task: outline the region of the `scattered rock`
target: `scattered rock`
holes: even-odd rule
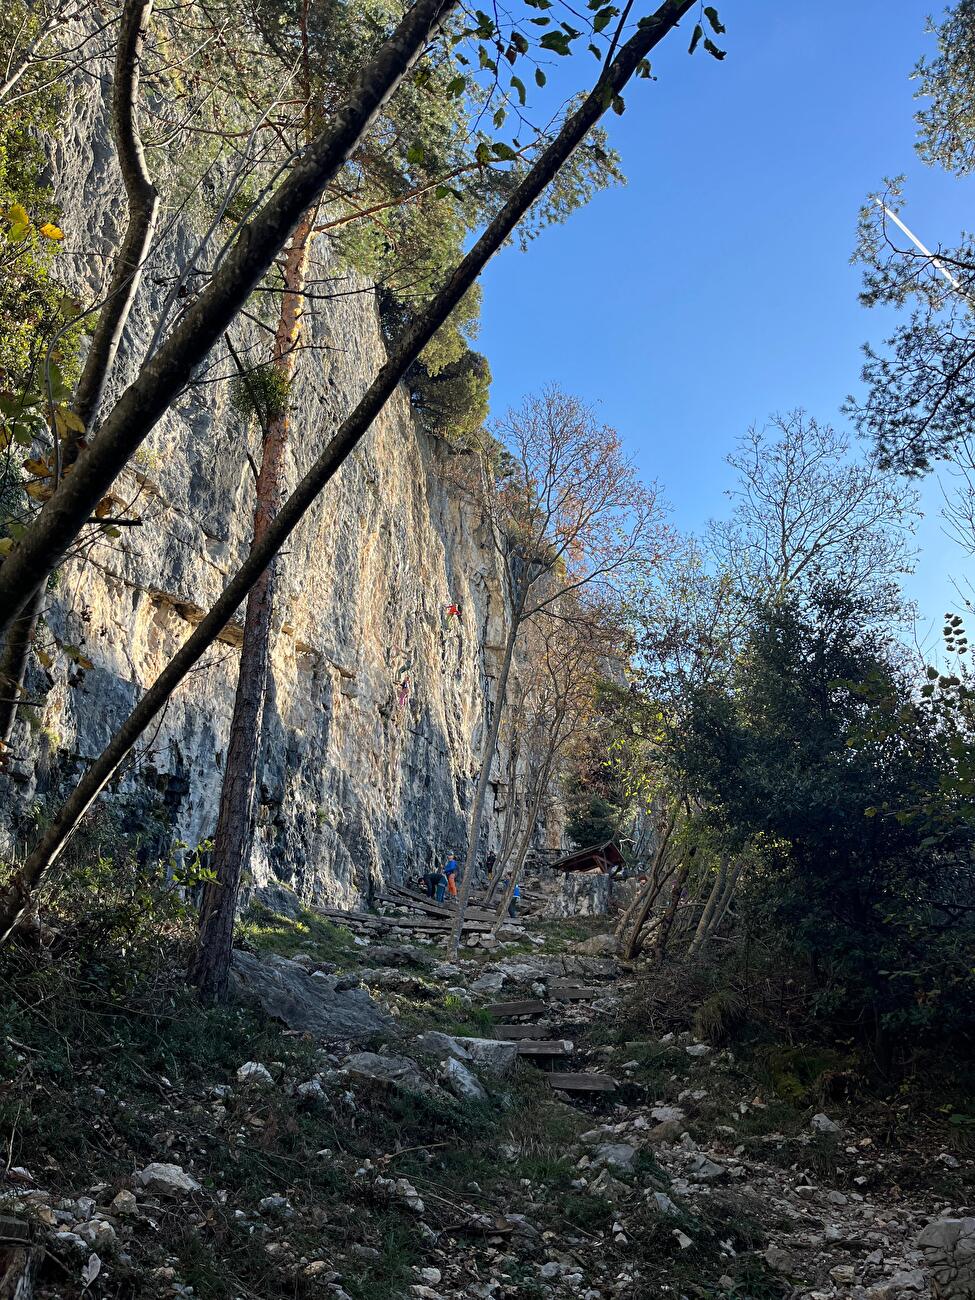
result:
[[[138,1203],[134,1193],[124,1188],[115,1196],[110,1205],[110,1209],[114,1214],[125,1217],[133,1216],[138,1213]]]
[[[460,1060],[450,1056],[443,1063],[441,1070],[441,1077],[447,1088],[460,1100],[481,1102],[487,1100],[487,1093],[478,1079]]]
[[[838,1134],[842,1131],[840,1126],[823,1113],[815,1114],[810,1122],[810,1127],[816,1132],[834,1135]]]
[[[606,933],[597,935],[585,940],[575,942],[569,945],[569,952],[595,957],[604,956],[616,956],[620,950],[619,940],[612,934]]]
[[[348,1057],[342,1064],[341,1071],[344,1076],[433,1097],[444,1097],[442,1091],[424,1076],[417,1062],[411,1058],[370,1052],[361,1052]]]
[[[689,1177],[696,1182],[708,1182],[717,1181],[727,1176],[727,1168],[701,1153],[697,1153],[692,1156],[688,1166]]]
[[[201,1190],[201,1184],[178,1165],[166,1163],[152,1163],[134,1174],[134,1181],[140,1186],[152,1192],[165,1195],[188,1195]]]
[[[592,1159],[593,1163],[602,1165],[617,1169],[629,1171],[633,1170],[639,1153],[636,1148],[628,1144],[622,1143],[603,1143],[595,1147],[592,1153]]]
[[[773,1244],[764,1251],[764,1258],[768,1266],[772,1271],[782,1275],[788,1276],[792,1274],[795,1268],[794,1260],[790,1252],[778,1246]]]
[[[513,1070],[518,1058],[517,1043],[501,1040],[478,1038],[454,1039],[455,1044],[460,1044],[470,1060],[487,1072],[500,1076],[505,1076]]]
[[[239,1083],[260,1086],[273,1086],[273,1077],[264,1065],[254,1061],[248,1061],[237,1070],[237,1079]]]
[[[652,1118],[656,1120],[661,1124],[674,1123],[678,1123],[684,1120],[686,1116],[684,1110],[678,1106],[668,1105],[658,1105],[651,1108],[649,1113]]]

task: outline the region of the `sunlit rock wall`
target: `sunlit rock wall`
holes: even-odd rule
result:
[[[374,883],[420,869],[431,854],[463,849],[481,742],[508,612],[490,532],[473,498],[453,485],[451,448],[418,432],[401,391],[294,536],[281,563],[281,594],[265,723],[253,871],[255,883],[283,879],[306,898],[350,902]],[[76,643],[93,666],[79,669],[56,651],[51,669],[32,668],[28,693],[42,702],[19,727],[4,784],[7,845],[26,836],[25,808],[51,801],[101,748],[140,694],[163,668],[246,553],[251,525],[257,434],[232,407],[227,379],[233,366],[222,348],[160,425],[115,488],[119,513],[142,522],[65,567],[48,605],[48,627],[61,642]],[[231,627],[149,733],[113,797],[153,852],[173,836],[193,845],[212,834],[223,771],[238,659],[239,628]],[[385,360],[373,294],[344,281],[341,296],[310,304],[292,406],[288,485],[303,472]],[[122,190],[110,147],[106,106],[87,82],[66,115],[69,134],[52,158],[69,256],[82,298],[88,302],[125,219]],[[138,371],[175,274],[191,260],[191,231],[166,211],[165,236],[148,269],[108,400]],[[500,835],[500,815],[490,794],[486,849]],[[237,331],[238,347],[267,350],[258,332]],[[316,274],[338,273],[320,246]],[[405,679],[410,691],[401,703],[398,685]]]

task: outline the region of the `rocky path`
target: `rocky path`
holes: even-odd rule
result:
[[[293,1294],[304,1300],[638,1300],[729,1295],[765,1300],[917,1300],[931,1292],[948,1300],[975,1296],[975,1235],[970,1156],[921,1141],[893,1101],[879,1122],[876,1106],[785,1103],[736,1055],[696,1039],[675,1010],[668,1028],[653,1023],[646,975],[621,967],[607,935],[559,947],[540,924],[509,926],[500,947],[482,948],[478,931],[455,963],[437,953],[440,932],[412,927],[401,899],[375,929],[367,922],[341,964],[299,950],[293,958],[241,952],[234,961],[237,990],[285,1026],[269,1056],[239,1060],[229,1081],[215,1082],[194,1059],[192,1083],[154,1076],[147,1101],[91,1089],[91,1123],[100,1143],[120,1148],[96,1181],[54,1189],[35,1173],[60,1168],[56,1147],[9,1164],[0,1209],[12,1281],[0,1275],[0,1297],[172,1297],[241,1300]],[[37,1285],[21,1286],[26,1259],[45,1260]],[[203,1243],[190,1278],[185,1233]],[[132,1140],[145,1105],[144,1137]]]

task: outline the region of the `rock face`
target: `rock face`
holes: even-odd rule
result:
[[[231,979],[234,996],[241,1001],[256,1001],[268,1015],[283,1022],[290,1029],[310,1033],[324,1039],[362,1041],[394,1029],[394,1021],[361,989],[336,990],[337,976],[311,975],[299,964],[285,958],[272,956],[259,959],[250,954],[235,950],[233,954]]]
[[[932,1295],[941,1300],[971,1300],[975,1295],[975,1217],[938,1219],[922,1230],[917,1239],[918,1245],[924,1253],[926,1263],[929,1270]]]
[[[351,903],[375,885],[421,868],[431,854],[461,849],[509,610],[491,534],[474,500],[456,485],[457,454],[444,442],[427,438],[414,424],[407,395],[399,391],[293,537],[279,566],[280,586],[252,865],[255,884],[283,879],[307,901]],[[94,666],[83,671],[59,658],[48,672],[32,666],[28,694],[45,699],[38,723],[20,723],[0,805],[27,806],[35,796],[63,788],[103,746],[145,688],[168,662],[247,552],[254,508],[254,476],[247,457],[259,458],[258,432],[234,409],[224,376],[234,372],[226,352],[218,347],[194,384],[157,427],[113,489],[123,515],[141,521],[112,543],[99,544],[85,566],[68,564],[49,603],[48,622],[61,641],[78,645]],[[175,837],[193,846],[213,833],[233,702],[242,614],[174,698],[122,792],[127,818],[142,828],[148,851],[159,852]],[[385,361],[373,292],[344,276],[323,238],[316,247],[316,275],[337,278],[335,298],[306,306],[306,343],[292,392],[292,434],[287,454],[288,488],[298,480]],[[123,191],[111,150],[107,106],[86,80],[63,115],[70,133],[51,161],[65,229],[104,256],[116,247],[124,220]],[[165,236],[143,285],[106,403],[133,378],[146,354],[173,271],[186,265],[193,245],[189,228],[166,215]],[[487,843],[498,844],[504,791],[489,792]],[[245,324],[234,327],[238,348],[267,349],[262,336]],[[218,201],[202,187],[195,202],[208,221]],[[80,280],[73,286],[86,303],[96,298],[96,284]],[[101,256],[69,262],[80,269],[102,266]],[[7,824],[0,838],[15,839],[20,828]]]

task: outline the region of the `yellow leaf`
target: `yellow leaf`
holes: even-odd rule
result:
[[[97,505],[94,512],[96,518],[102,519],[109,515],[113,506],[113,499],[110,497],[104,497]]]
[[[13,549],[14,543],[14,539],[8,537],[0,538],[0,555],[6,555]]]
[[[85,424],[79,415],[72,410],[66,408],[62,408],[64,422],[67,428],[79,433],[85,433]]]
[[[18,225],[30,225],[30,218],[25,208],[20,203],[13,203],[7,211],[7,217],[11,224]]]
[[[48,463],[44,460],[40,458],[26,460],[23,464],[24,470],[35,477],[43,478],[49,477],[51,473],[51,469]]]
[[[63,231],[55,224],[48,222],[40,226],[40,233],[52,241],[61,241],[64,237]]]
[[[46,484],[41,482],[33,482],[26,485],[26,493],[34,499],[42,502],[48,500],[51,496],[53,492],[52,488]]]
[[[37,648],[35,652],[38,660],[44,668],[48,668],[53,664],[53,657],[41,648]]]

